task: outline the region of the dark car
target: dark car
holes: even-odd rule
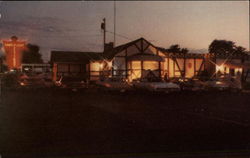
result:
[[[21,78],[19,81],[20,86],[28,88],[40,88],[44,87],[44,83],[42,79],[36,78]]]
[[[125,80],[120,78],[108,78],[108,79],[100,81],[97,81],[96,84],[97,85],[102,88],[107,89],[105,90],[115,91],[126,92],[124,91],[130,90],[132,89],[131,85]]]
[[[86,88],[86,82],[84,78],[76,77],[69,77],[63,76],[65,77],[61,77],[57,82],[56,80],[56,86],[60,87],[61,88],[66,88],[74,90],[79,89]]]
[[[187,91],[201,91],[205,90],[205,83],[199,80],[195,79],[188,79],[190,80],[183,81],[181,85],[182,90]]]

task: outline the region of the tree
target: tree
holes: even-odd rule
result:
[[[181,50],[180,46],[177,44],[173,45],[171,45],[167,50],[168,52],[175,53],[179,53]]]
[[[27,49],[24,50],[23,53],[22,63],[43,63],[43,61],[41,57],[42,56],[39,52],[40,49],[39,46],[31,44],[27,44]]]
[[[209,53],[212,53],[216,55],[217,54],[240,54],[242,55],[247,54],[246,49],[246,48],[240,46],[236,46],[235,43],[236,42],[224,40],[220,40],[214,39],[216,40],[213,40],[211,44],[209,46]]]
[[[236,46],[235,49],[235,53],[243,55],[247,54],[246,48],[245,48],[241,46]]]
[[[209,46],[209,53],[218,54],[229,54],[234,52],[235,47],[235,43],[231,41],[224,40],[220,40],[214,39],[216,40],[213,40],[211,44]]]
[[[181,51],[181,53],[186,54],[190,51],[186,48],[182,48]]]
[[[169,52],[174,53],[180,53],[187,54],[189,50],[186,48],[179,48],[181,47],[177,44],[173,45],[172,45],[167,49],[165,49]]]

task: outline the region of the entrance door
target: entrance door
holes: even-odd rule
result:
[[[131,64],[131,78],[132,80],[141,78],[141,73],[142,75],[141,68],[141,61],[132,61]]]
[[[143,69],[142,76],[143,78],[147,76],[149,72],[151,72],[155,75],[153,76],[159,77],[159,68],[160,70],[159,66],[159,62],[157,61],[144,61],[143,64]]]

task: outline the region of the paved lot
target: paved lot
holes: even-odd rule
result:
[[[0,147],[2,157],[51,157],[92,155],[139,154],[147,154],[155,156],[161,154],[179,156],[189,153],[214,153],[223,151],[241,153],[245,155],[250,148],[250,118],[249,114],[250,110],[250,93],[183,93],[167,94],[137,93],[133,92],[123,93],[111,93],[99,91],[84,91],[78,92],[43,89],[44,90],[28,90],[6,91],[3,93],[1,101],[1,129]]]

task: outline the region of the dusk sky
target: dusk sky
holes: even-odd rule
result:
[[[126,2],[120,1],[116,1],[117,14],[116,33],[128,38],[117,36],[116,46],[141,37],[151,41],[154,45],[167,48],[173,44],[178,44],[182,47],[186,47],[191,50],[195,49],[200,50],[208,49],[209,44],[215,39],[224,39],[233,41],[249,50],[249,1],[202,1],[198,2],[192,1],[166,1],[154,2],[138,1],[134,2],[130,1]],[[0,1],[0,12],[1,16],[0,23],[0,39],[9,39],[12,35],[16,35],[21,39],[27,40],[28,43],[36,44],[40,46],[43,57],[46,61],[49,59],[51,50],[99,51],[103,51],[103,34],[100,26],[103,18],[106,17],[107,26],[107,30],[113,32],[113,8],[114,2],[78,1],[72,2],[68,1],[54,2],[45,1],[29,2],[12,2]],[[107,42],[113,41],[113,34],[107,32]]]

